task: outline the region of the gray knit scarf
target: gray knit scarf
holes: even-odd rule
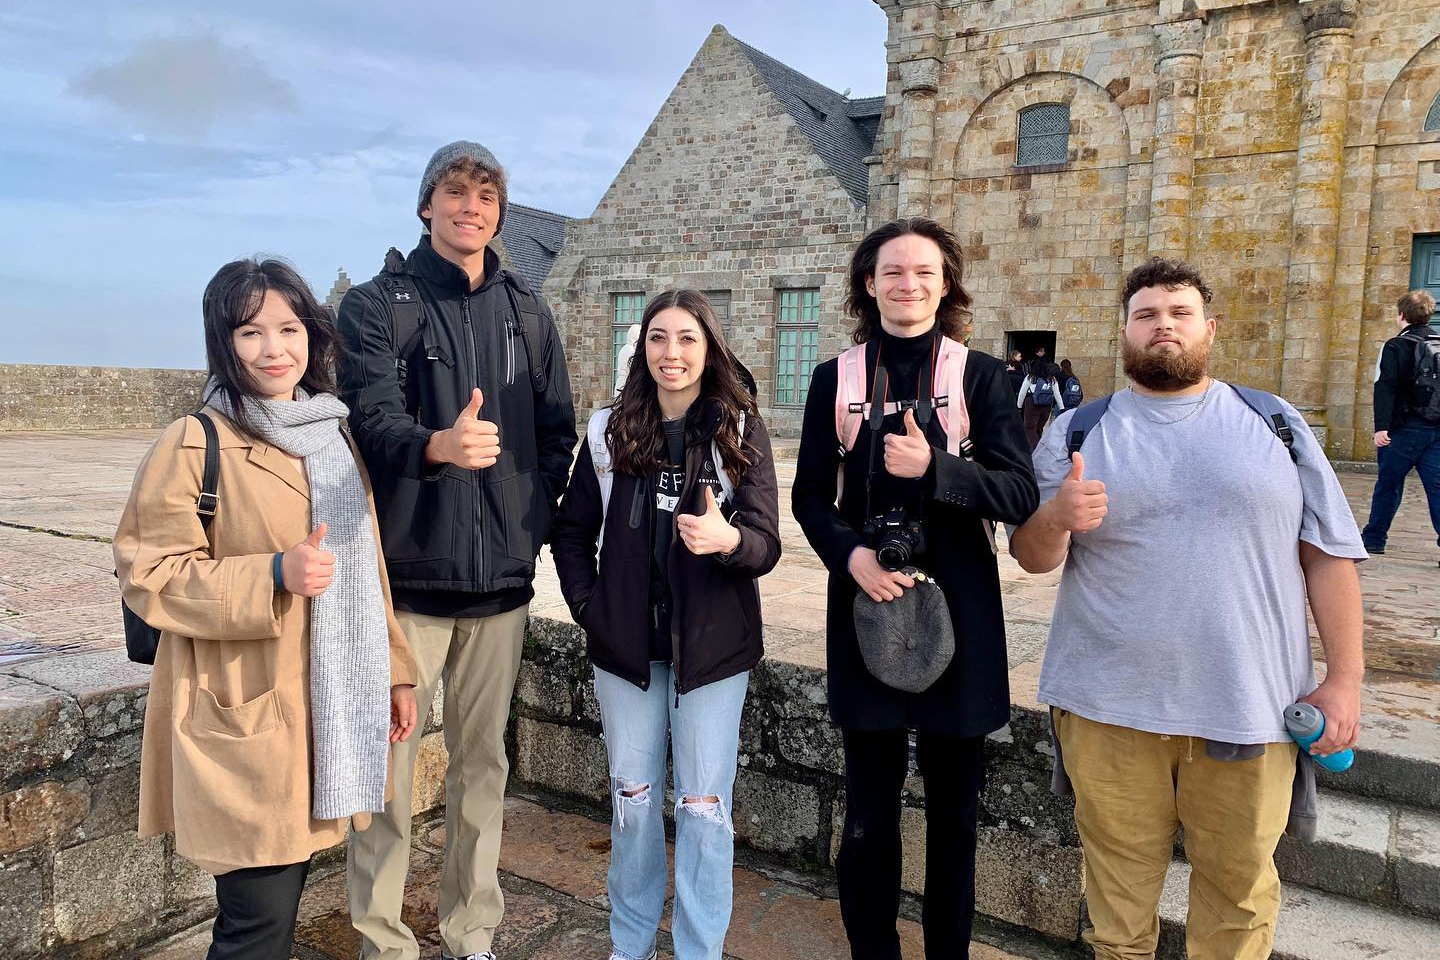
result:
[[[310,601],[310,682],[314,780],[312,817],[319,820],[340,819],[358,812],[383,812],[388,749],[390,667],[387,624],[368,502],[351,448],[339,428],[348,408],[332,394],[311,396],[297,387],[295,402],[246,398],[244,425],[257,436],[304,461],[311,495],[311,530],[322,521],[329,527],[321,546],[336,556],[332,585]],[[212,379],[206,390],[207,402],[235,421],[228,397]]]

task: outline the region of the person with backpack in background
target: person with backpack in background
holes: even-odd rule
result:
[[[1005,627],[992,522],[1021,523],[1036,507],[1037,491],[1003,363],[962,344],[963,317],[972,300],[963,285],[964,251],[955,235],[930,218],[906,218],[876,228],[859,243],[848,268],[846,308],[853,319],[852,348],[815,368],[806,404],[792,496],[793,514],[829,572],[826,620],[828,708],[841,733],[844,754],[845,818],[836,867],[841,912],[853,960],[900,960],[901,801],[914,731],[915,756],[930,801],[926,817],[923,932],[929,960],[965,960],[969,955],[974,909],[978,805],[984,778],[984,737],[1008,723],[1010,712]]]
[[[780,556],[777,486],[770,441],[753,396],[753,383],[728,348],[712,307],[701,292],[684,288],[656,295],[643,312],[637,347],[619,397],[593,416],[554,525],[551,548],[561,589],[576,622],[584,629],[600,707],[613,796],[608,889],[613,960],[653,959],[667,888],[663,780],[669,739],[676,807],[673,939],[676,960],[720,960],[732,909],[733,801],[741,717],[750,670],[761,660],[763,632],[757,579],[772,570]]]
[[[1038,444],[1045,427],[1053,412],[1057,414],[1065,410],[1066,405],[1061,395],[1058,378],[1059,369],[1045,357],[1045,347],[1039,347],[1020,389],[1015,405],[1021,409],[1025,432],[1032,452]]]
[[[1074,409],[1083,403],[1084,396],[1083,387],[1074,373],[1070,359],[1062,359],[1060,366],[1059,382],[1060,386],[1060,398],[1063,405],[1062,409]]]
[[[1374,389],[1374,415],[1378,473],[1372,496],[1369,518],[1361,534],[1366,548],[1370,554],[1384,554],[1390,526],[1401,503],[1406,478],[1412,469],[1418,473],[1427,498],[1431,522],[1440,546],[1440,333],[1429,325],[1437,303],[1429,293],[1419,289],[1403,295],[1397,304],[1400,333],[1383,344]]]
[[[348,823],[362,837],[390,794],[392,745],[416,739],[415,671],[403,632],[394,617],[368,478],[344,429],[346,413],[334,386],[335,328],[304,281],[282,260],[238,260],[221,268],[206,287],[202,305],[209,378],[202,392],[203,410],[167,427],[141,462],[112,547],[125,606],[160,634],[145,712],[139,792],[139,836],[174,834],[175,851],[215,876],[216,915],[209,958],[290,958],[299,902],[313,855],[345,841]],[[202,476],[218,478],[218,495],[202,496]]]
[[[441,957],[487,960],[505,904],[497,873],[507,766],[504,737],[520,661],[536,560],[564,485],[576,439],[575,418],[562,344],[547,306],[487,246],[502,228],[507,208],[507,177],[494,156],[478,143],[459,141],[436,150],[422,175],[416,211],[425,229],[416,248],[403,260],[393,249],[380,276],[349,290],[339,308],[339,325],[346,346],[340,362],[340,386],[352,409],[351,428],[374,481],[381,532],[397,614],[416,659],[420,708],[428,715],[438,679],[444,675],[444,736],[447,749],[445,854],[438,899]],[[401,917],[410,852],[412,778],[418,738],[397,752],[395,796],[372,830],[351,839],[347,868],[352,923],[362,936],[362,960],[418,960],[420,947]]]
[[[1303,699],[1325,714],[1324,735],[1310,749],[1318,756],[1342,752],[1357,741],[1364,660],[1362,604],[1356,563],[1366,557],[1347,499],[1318,441],[1295,408],[1274,395],[1219,382],[1208,371],[1217,320],[1206,315],[1212,292],[1196,269],[1181,261],[1154,258],[1129,273],[1120,301],[1125,318],[1121,343],[1128,388],[1060,416],[1033,454],[1043,504],[1010,538],[1009,550],[1027,573],[1046,573],[1064,565],[1036,696],[1051,708],[1056,793],[1074,793],[1076,825],[1084,848],[1086,897],[1093,928],[1084,934],[1098,960],[1154,957],[1160,928],[1157,907],[1180,827],[1191,872],[1185,946],[1190,960],[1263,960],[1270,957],[1282,887],[1272,858],[1283,831],[1313,839],[1317,812],[1313,763],[1298,751],[1284,723],[1288,706]],[[1306,612],[1307,600],[1325,653],[1327,677],[1316,685]]]

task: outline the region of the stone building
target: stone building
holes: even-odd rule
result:
[[[1322,431],[1332,457],[1371,459],[1371,385],[1379,347],[1394,331],[1394,301],[1410,287],[1440,285],[1440,0],[1166,0],[1128,5],[1106,0],[876,0],[889,16],[887,98],[878,165],[871,171],[868,218],[874,224],[898,214],[930,214],[958,231],[970,254],[969,284],[976,298],[974,346],[997,353],[1011,343],[1054,338],[1055,356],[1070,357],[1092,395],[1119,384],[1117,292],[1125,272],[1151,254],[1188,256],[1216,286],[1216,374],[1284,394]]]
[[[731,345],[758,380],[760,407],[782,432],[796,432],[813,364],[842,347],[844,273],[851,251],[866,230],[867,170],[884,98],[852,99],[828,89],[715,27],[590,217],[569,222],[564,246],[542,290],[564,332],[579,412],[586,412],[612,396],[615,358],[629,324],[638,321],[646,299],[667,288],[686,285],[707,291],[725,323]]]

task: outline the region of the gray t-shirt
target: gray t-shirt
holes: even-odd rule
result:
[[[1059,587],[1039,688],[1039,700],[1099,722],[1152,732],[1241,744],[1288,741],[1282,709],[1315,687],[1298,542],[1303,540],[1334,556],[1363,560],[1367,555],[1343,491],[1319,444],[1299,413],[1285,404],[1299,464],[1292,463],[1283,444],[1232,389],[1215,380],[1204,397],[1156,398],[1121,390],[1082,446],[1086,478],[1103,480],[1109,500],[1107,516],[1095,531],[1074,535]],[[1074,412],[1066,412],[1046,432],[1032,456],[1042,502],[1054,496],[1070,468],[1064,437]]]

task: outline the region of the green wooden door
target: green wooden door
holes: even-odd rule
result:
[[[1417,235],[1414,240],[1410,289],[1425,289],[1440,302],[1440,234]],[[1440,332],[1440,307],[1431,318],[1431,327]]]

